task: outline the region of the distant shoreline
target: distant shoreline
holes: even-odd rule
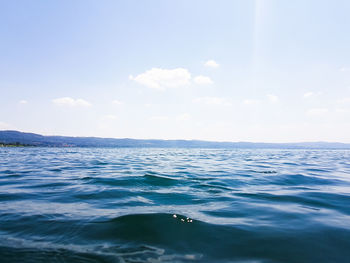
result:
[[[6,143],[0,142],[0,147],[34,147],[35,145],[26,144],[22,144],[18,142],[16,143]]]
[[[28,133],[11,130],[2,130],[0,133],[0,146],[3,147],[84,147],[97,147],[120,148],[214,148],[221,149],[225,148],[230,149],[350,149],[350,143],[330,142],[308,142],[286,143],[247,142],[224,142],[195,140],[172,140],[150,139],[112,138],[86,137],[52,136],[48,136],[32,133]]]

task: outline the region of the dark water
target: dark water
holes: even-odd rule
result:
[[[0,262],[298,262],[350,262],[350,151],[332,150],[244,150],[200,149],[144,149],[48,148],[0,148]]]

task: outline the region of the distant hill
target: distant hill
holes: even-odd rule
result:
[[[15,144],[36,146],[59,147],[157,147],[196,148],[277,148],[300,149],[350,149],[350,144],[341,143],[321,142],[284,143],[264,143],[242,142],[219,142],[195,140],[160,140],[154,139],[150,140],[146,139],[136,139],[124,138],[120,139],[110,138],[86,137],[51,136],[47,136],[31,133],[27,133],[10,130],[0,131],[0,144]]]

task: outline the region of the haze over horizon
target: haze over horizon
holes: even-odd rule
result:
[[[308,145],[314,147],[322,146],[326,144],[342,145],[346,145],[350,146],[350,143],[346,143],[335,141],[301,141],[291,142],[287,141],[283,142],[272,142],[264,141],[266,142],[256,141],[221,141],[193,139],[170,139],[148,138],[141,138],[119,137],[111,137],[89,136],[74,136],[55,134],[43,134],[23,131],[13,130],[0,130],[0,143],[4,142],[3,138],[6,138],[6,142],[10,138],[11,138],[10,143],[16,143],[14,142],[22,143],[26,143],[19,139],[13,139],[13,137],[9,137],[3,135],[3,133],[12,132],[18,135],[29,135],[38,136],[36,135],[47,137],[49,138],[54,137],[61,137],[64,143],[64,138],[91,139],[89,138],[104,139],[128,140],[141,141],[188,141],[186,142],[197,141],[211,143],[235,143],[260,144],[268,144],[272,145],[276,144],[277,145],[282,144],[280,145],[287,144],[296,145],[303,144]]]
[[[286,1],[260,0],[236,1],[107,1],[38,1],[3,1],[0,5],[0,93],[0,130],[17,130],[47,135],[78,136],[88,136],[112,138],[163,139],[191,139],[215,141],[286,142],[325,141],[350,143],[350,33],[349,1]]]

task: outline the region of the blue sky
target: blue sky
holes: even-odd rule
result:
[[[69,1],[13,1],[0,1],[0,129],[13,129],[44,134],[87,136],[176,139],[199,139],[223,141],[258,141],[265,142],[330,141],[350,142],[350,1],[300,1],[259,0],[223,1],[179,1]]]

